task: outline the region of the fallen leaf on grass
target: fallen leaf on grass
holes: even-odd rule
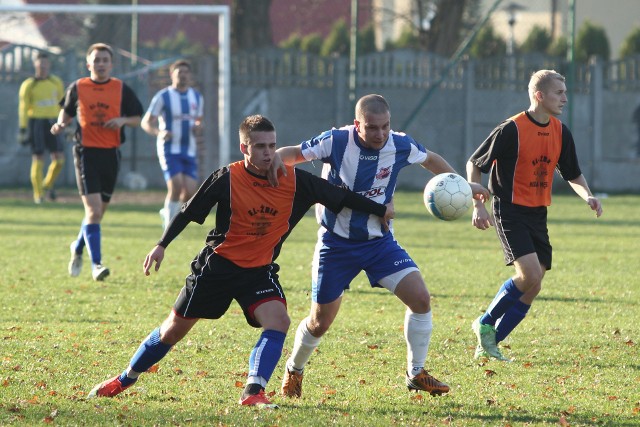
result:
[[[150,373],[157,373],[159,369],[159,365],[157,364],[156,364],[152,366],[145,372]]]
[[[242,388],[243,386],[243,382],[239,381],[236,380],[235,383],[235,387],[238,388]]]
[[[484,372],[486,377],[490,377],[496,374],[496,372],[492,370],[488,369],[487,368]]]
[[[419,401],[423,399],[423,396],[421,394],[417,393],[415,393],[415,395],[411,397],[411,400],[414,400]]]
[[[627,340],[629,341],[625,341],[625,344],[628,346],[633,346],[636,344],[631,340]]]
[[[323,394],[330,395],[334,395],[338,392],[334,389],[328,389],[324,391]]]
[[[558,421],[561,426],[565,427],[569,427],[570,425],[569,423],[564,416],[561,416]]]

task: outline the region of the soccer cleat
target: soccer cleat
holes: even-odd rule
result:
[[[73,242],[70,247],[71,257],[68,267],[68,272],[71,277],[75,277],[79,276],[81,271],[83,262],[82,255],[77,253],[74,248],[76,242]]]
[[[93,279],[96,281],[101,281],[105,279],[110,273],[109,269],[106,267],[100,264],[96,264],[93,266],[92,273]]]
[[[47,191],[47,195],[50,201],[56,201],[57,197],[57,195],[54,189],[52,188]]]
[[[502,355],[497,345],[495,337],[496,335],[496,329],[491,325],[480,323],[480,316],[472,324],[472,329],[477,338],[478,344],[488,355],[502,361],[511,361]],[[478,354],[477,348],[475,353]]]
[[[281,392],[282,396],[300,398],[301,396],[302,388],[303,372],[289,371],[289,369],[285,367],[285,372],[282,383]]]
[[[490,356],[479,343],[476,347],[474,355],[474,359],[487,358],[487,359],[491,357]]]
[[[128,386],[122,386],[121,382],[118,375],[95,386],[88,394],[87,399],[98,397],[113,397],[119,394],[128,388],[135,383],[135,381]]]
[[[239,401],[239,405],[251,406],[255,406],[261,409],[276,409],[279,407],[270,401],[265,395],[264,389],[261,389],[257,394],[242,396]]]
[[[407,372],[406,381],[407,388],[411,391],[425,391],[434,396],[448,393],[450,389],[448,385],[438,380],[423,369],[419,374],[414,377],[410,377]]]

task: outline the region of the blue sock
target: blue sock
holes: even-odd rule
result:
[[[83,219],[77,239],[73,242],[74,244],[74,249],[75,253],[81,255],[85,246],[84,234],[86,225],[85,220]]]
[[[264,330],[252,351],[249,360],[249,380],[252,377],[260,377],[264,379],[265,384],[260,384],[265,387],[271,376],[280,358],[285,340],[286,333],[273,330]]]
[[[145,372],[164,357],[172,347],[171,345],[165,344],[160,341],[160,327],[153,330],[141,344],[131,360],[129,365],[134,372],[141,373]],[[131,378],[127,377],[126,370],[119,376],[123,386],[129,385],[136,381],[137,378]]]
[[[523,294],[515,285],[512,278],[510,278],[504,282],[487,310],[479,322],[483,324],[495,325],[497,321],[501,318],[514,303],[516,303]]]
[[[502,318],[501,318],[496,327],[496,342],[500,342],[504,340],[522,320],[523,320],[531,306],[531,305],[523,303],[522,301],[517,301],[513,306],[508,309]]]
[[[101,264],[101,231],[100,224],[87,224],[83,227],[84,229],[84,240],[87,246],[90,257],[93,264]]]

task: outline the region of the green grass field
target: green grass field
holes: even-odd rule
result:
[[[122,371],[142,339],[166,317],[188,272],[189,262],[202,245],[212,221],[203,226],[191,224],[169,248],[160,272],[147,277],[142,274],[142,260],[161,235],[159,203],[114,202],[103,223],[103,257],[112,274],[104,283],[92,282],[87,264],[80,278],[67,276],[68,245],[77,233],[83,211],[77,196],[59,203],[34,206],[29,199],[0,194],[0,425],[300,426],[520,426],[525,425],[640,426],[640,276],[640,196],[612,196],[603,200],[605,213],[599,220],[575,195],[556,195],[549,213],[549,226],[554,250],[554,267],[546,276],[542,291],[524,322],[512,335],[504,352],[514,363],[473,361],[475,341],[470,326],[513,270],[504,266],[494,230],[482,232],[470,226],[468,217],[450,224],[429,217],[417,192],[398,192],[395,202],[397,238],[419,264],[432,295],[434,330],[427,367],[435,376],[451,385],[451,393],[441,397],[409,393],[404,385],[405,345],[402,333],[404,312],[402,303],[382,289],[371,289],[361,274],[345,296],[340,315],[307,367],[302,398],[294,401],[272,396],[281,409],[271,412],[237,405],[248,366],[248,355],[260,332],[248,326],[237,304],[220,321],[203,321],[161,361],[157,372],[144,374],[137,384],[115,399],[84,399],[93,385]],[[281,360],[266,392],[277,393],[298,322],[307,315],[310,299],[310,265],[317,227],[312,216],[307,216],[289,238],[280,257],[282,283],[287,293],[292,324]]]

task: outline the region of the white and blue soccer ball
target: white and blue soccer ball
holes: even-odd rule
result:
[[[445,221],[450,221],[455,220],[463,216],[472,205],[472,191],[470,186],[466,180],[459,175],[452,173],[445,173],[434,176],[426,185],[424,191],[424,203],[428,211],[435,217]]]

